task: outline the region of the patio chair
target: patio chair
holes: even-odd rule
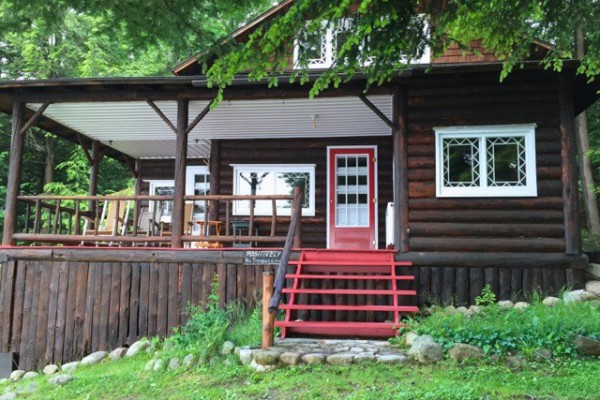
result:
[[[186,202],[184,206],[184,234],[189,235],[191,234],[194,222],[193,217],[194,210],[193,203],[188,203]],[[172,236],[172,225],[170,217],[168,221],[162,220],[162,222],[160,216],[156,219],[160,222],[157,222],[159,229],[159,236]]]
[[[109,236],[121,236],[126,233],[129,221],[130,206],[131,202],[123,200],[106,200],[103,205],[101,216],[98,225],[97,229],[89,227],[93,224],[86,224],[84,231],[84,235]],[[108,246],[112,245],[114,241],[109,241]],[[100,241],[96,241],[95,244],[99,245]]]

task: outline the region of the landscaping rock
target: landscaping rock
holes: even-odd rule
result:
[[[180,366],[180,359],[176,357],[174,357],[169,361],[168,368],[170,370],[175,370],[179,368]]]
[[[85,366],[94,365],[98,364],[99,363],[107,357],[108,357],[108,353],[104,351],[99,351],[92,353],[81,360],[81,365]]]
[[[30,372],[26,372],[23,376],[22,379],[30,379],[35,378],[40,375],[38,374],[40,373],[33,371],[28,371]]]
[[[241,349],[240,352],[239,356],[240,358],[240,362],[244,365],[248,365],[252,362],[255,351],[256,350],[248,349]]]
[[[562,301],[562,300],[556,297],[548,296],[550,297],[546,297],[542,302],[542,304],[548,307],[553,307],[563,302]]]
[[[378,357],[377,359],[377,363],[388,364],[405,364],[409,363],[409,358],[403,355],[399,354],[397,355],[383,355]]]
[[[354,357],[354,355],[350,354],[335,354],[328,356],[326,359],[327,363],[331,364],[332,365],[348,365],[352,364]]]
[[[585,276],[590,279],[596,280],[600,280],[600,264],[598,264],[590,263],[586,269],[585,270]]]
[[[461,307],[456,308],[457,313],[467,316],[470,315],[469,309],[463,306],[459,306]]]
[[[193,354],[188,354],[183,358],[182,365],[185,368],[189,368],[193,367],[196,363],[196,356]]]
[[[76,361],[74,362],[73,362],[62,365],[61,370],[65,372],[71,372],[78,368],[80,364],[80,362]]]
[[[563,293],[563,299],[565,303],[576,303],[595,299],[597,296],[585,290],[579,289],[581,290],[576,290]]]
[[[232,353],[235,347],[235,344],[230,341],[225,341],[223,344],[221,352],[222,355],[228,355]]]
[[[239,357],[239,355],[241,348],[238,346],[236,346],[233,351],[233,354],[238,357]]]
[[[553,354],[551,350],[540,348],[541,349],[536,349],[532,354],[533,358],[537,361],[544,361],[549,360],[552,358]]]
[[[514,305],[512,301],[508,300],[500,300],[502,301],[498,301],[497,304],[500,309],[509,309],[514,307]]]
[[[475,314],[480,314],[482,310],[480,306],[475,305],[471,305],[469,308],[469,310],[473,312]]]
[[[529,307],[529,304],[526,302],[518,302],[514,304],[514,309],[519,310],[524,310]]]
[[[120,347],[110,352],[109,356],[111,360],[112,361],[116,361],[121,359],[125,355],[128,350],[128,349],[124,347]]]
[[[476,346],[465,344],[460,343],[456,343],[448,352],[449,358],[461,364],[465,359],[479,359],[483,357],[483,350]]]
[[[578,336],[574,339],[574,343],[578,350],[578,351],[587,356],[600,356],[600,341],[588,337],[582,336]]]
[[[405,334],[404,337],[405,344],[408,346],[412,346],[413,345],[415,340],[420,337],[416,333],[411,331]]]
[[[152,371],[154,368],[155,364],[157,360],[156,359],[152,359],[147,362],[144,368],[145,371]]]
[[[279,357],[279,353],[274,351],[268,350],[260,350],[255,353],[254,357],[254,361],[259,365],[274,365],[278,363]]]
[[[56,375],[49,379],[49,383],[54,385],[61,386],[66,384],[74,380],[74,376],[67,374],[58,374],[60,375]]]
[[[436,343],[431,336],[427,335],[417,338],[410,349],[409,348],[408,355],[410,356],[419,362],[419,363],[426,364],[434,363],[442,359],[444,355],[443,350],[440,345]]]
[[[302,361],[310,365],[323,364],[325,360],[325,355],[320,353],[309,353],[311,354],[307,354],[302,357]]]
[[[153,369],[154,372],[158,372],[163,370],[165,365],[163,360],[161,359],[157,359],[154,364]]]
[[[18,388],[16,391],[16,392],[18,395],[23,394],[31,394],[37,391],[37,385],[33,383],[26,386]]]
[[[354,356],[354,363],[357,364],[377,361],[377,359],[375,355],[371,353],[361,353],[363,354],[358,354]]]
[[[170,351],[171,350],[175,347],[175,343],[171,341],[165,341],[162,346],[162,350],[166,351]]]
[[[150,342],[146,340],[141,340],[134,343],[133,344],[127,351],[125,355],[127,357],[132,357],[136,355],[150,346]]]
[[[506,357],[505,361],[507,366],[511,368],[516,369],[524,367],[526,364],[525,360],[523,360],[520,356],[516,355],[511,355]]]
[[[444,312],[450,315],[453,315],[458,313],[457,309],[452,305],[450,305],[444,308]]]
[[[51,364],[46,366],[45,366],[42,372],[46,375],[52,375],[56,374],[59,370],[59,368],[57,365]]]
[[[279,358],[280,362],[286,365],[296,365],[300,362],[301,356],[301,354],[293,352],[285,352],[281,354]]]
[[[253,369],[258,373],[262,373],[269,372],[273,371],[276,367],[276,365],[263,365],[257,364],[254,359],[250,364],[249,366]]]
[[[585,289],[586,291],[595,295],[596,296],[600,296],[600,281],[598,280],[594,280],[586,282]]]
[[[0,400],[13,400],[17,398],[17,394],[13,392],[8,392],[0,396]]]
[[[10,374],[9,379],[10,381],[14,382],[18,381],[22,379],[26,372],[27,371],[21,370],[15,370]]]

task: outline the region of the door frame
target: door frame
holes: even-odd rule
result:
[[[374,206],[374,211],[375,249],[377,249],[379,244],[379,229],[378,206],[379,201],[378,196],[378,149],[377,145],[336,145],[334,146],[327,146],[326,151],[327,164],[326,177],[327,184],[326,203],[326,248],[330,249],[330,212],[331,208],[329,202],[332,189],[330,179],[330,169],[331,165],[330,154],[330,149],[373,149],[375,159],[373,172],[374,188],[374,192],[373,194],[375,199]]]

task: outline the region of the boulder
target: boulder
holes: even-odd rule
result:
[[[50,364],[50,365],[45,366],[42,372],[46,375],[52,375],[56,374],[59,370],[59,368],[58,366],[54,364]]]
[[[532,356],[534,360],[539,361],[544,361],[549,360],[552,358],[553,354],[551,350],[541,348],[533,351]]]
[[[296,365],[300,362],[301,356],[301,354],[293,352],[285,352],[280,355],[279,359],[282,364],[289,365]]]
[[[39,373],[34,371],[29,371],[24,374],[22,379],[32,379],[37,377],[38,375],[39,377]]]
[[[168,369],[171,370],[175,370],[179,368],[180,366],[180,359],[176,357],[175,357],[171,359],[168,364]]]
[[[13,400],[17,398],[17,394],[13,392],[6,392],[5,394],[1,395],[0,396],[0,400]]]
[[[431,336],[427,335],[420,337],[416,339],[412,346],[408,351],[408,355],[416,360],[420,363],[425,364],[429,364],[434,363],[442,359],[444,354],[442,349],[440,345],[435,342]]]
[[[257,350],[249,349],[241,349],[240,352],[239,356],[240,358],[240,362],[244,365],[248,365],[252,362],[254,354]]]
[[[154,372],[158,372],[163,370],[165,365],[164,361],[161,359],[157,359],[154,364],[153,369]]]
[[[550,297],[546,297],[542,302],[542,304],[548,307],[553,307],[563,302],[562,301],[562,300],[556,297],[548,296]]]
[[[136,355],[150,346],[150,342],[146,340],[139,340],[132,344],[128,349],[125,355],[127,357],[132,357]]]
[[[276,367],[276,365],[263,365],[257,364],[254,359],[249,365],[252,369],[253,369],[258,373],[263,373],[273,371]]]
[[[514,307],[514,305],[512,301],[508,300],[500,300],[502,301],[498,301],[497,304],[500,309],[509,309]]]
[[[443,309],[445,313],[450,314],[448,315],[453,315],[458,313],[457,309],[452,305],[449,305]]]
[[[195,355],[193,354],[188,354],[183,358],[182,365],[185,368],[189,368],[193,367],[196,363],[197,359]]]
[[[409,358],[403,355],[399,354],[395,355],[382,355],[377,358],[377,363],[386,364],[405,364],[409,363]]]
[[[456,308],[456,312],[463,315],[468,316],[471,314],[470,310],[467,308],[463,306],[459,306],[461,307]]]
[[[586,269],[585,270],[585,276],[590,279],[596,280],[600,280],[600,264],[598,264],[590,263]]]
[[[406,333],[404,336],[404,341],[407,346],[412,346],[415,340],[420,336],[416,334],[417,333],[411,331],[411,332]]]
[[[585,301],[590,300],[594,300],[597,296],[585,290],[579,289],[581,290],[576,290],[565,292],[563,295],[563,299],[565,303],[576,303]]]
[[[475,305],[471,305],[469,308],[469,310],[473,312],[475,314],[480,314],[482,310],[480,306]]]
[[[66,384],[74,380],[74,376],[67,374],[60,374],[54,376],[49,379],[49,383],[54,385],[61,386]]]
[[[9,377],[9,380],[14,382],[18,381],[22,379],[26,372],[27,371],[21,370],[15,370],[14,372],[13,370]]]
[[[155,362],[156,364],[156,359],[150,359],[146,364],[144,368],[145,371],[152,371],[154,368]]]
[[[71,372],[78,368],[80,364],[80,362],[76,361],[75,362],[71,362],[66,364],[64,364],[61,366],[61,370],[65,372]]]
[[[278,362],[280,353],[274,351],[268,350],[258,350],[254,355],[254,362],[259,365],[276,365]]]
[[[594,280],[586,282],[585,289],[587,292],[591,293],[596,296],[600,296],[600,280]]]
[[[302,357],[302,361],[310,365],[323,364],[325,360],[325,355],[320,353],[310,353],[308,354],[307,354]]]
[[[228,355],[232,353],[235,348],[235,344],[230,341],[225,341],[223,344],[221,351],[221,354],[224,355]]]
[[[354,363],[356,364],[372,362],[378,361],[375,355],[371,353],[362,353],[354,356]]]
[[[354,358],[354,354],[335,354],[328,356],[326,359],[327,363],[331,364],[332,365],[348,365],[352,364]]]
[[[529,304],[526,302],[518,302],[514,304],[514,309],[519,310],[524,310],[529,307]]]
[[[241,347],[237,346],[236,346],[233,351],[233,354],[238,357],[239,357],[239,352],[240,354]]]
[[[483,357],[483,350],[476,346],[465,344],[460,343],[456,343],[448,352],[449,358],[461,364],[465,359],[479,359]]]
[[[108,353],[104,351],[99,351],[92,353],[81,360],[81,365],[85,366],[94,365],[98,364],[99,363],[107,357],[108,357]]]
[[[574,343],[579,352],[587,356],[600,356],[600,340],[597,340],[584,336],[579,335],[574,339]]]
[[[115,361],[119,360],[125,355],[128,350],[127,348],[123,347],[119,347],[110,352],[109,356],[111,360],[111,361]]]

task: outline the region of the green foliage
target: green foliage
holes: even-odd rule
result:
[[[262,337],[262,308],[260,304],[255,308],[247,312],[242,312],[236,322],[233,323],[226,335],[227,339],[238,345],[244,345],[255,346],[260,345]]]
[[[481,347],[488,354],[492,353],[501,354],[513,351],[527,353],[540,348],[552,349],[554,355],[560,357],[572,356],[577,353],[572,341],[577,334],[600,339],[600,309],[588,303],[561,304],[551,308],[545,306],[538,302],[523,310],[503,310],[496,306],[486,307],[482,313],[468,318],[461,314],[450,315],[442,312],[436,313],[419,321],[411,320],[405,329],[413,330],[418,334],[430,334],[447,349],[455,343],[464,343]]]
[[[492,289],[490,284],[486,284],[482,290],[481,295],[476,297],[475,300],[475,304],[479,306],[486,306],[494,304],[496,301],[496,296]]]

